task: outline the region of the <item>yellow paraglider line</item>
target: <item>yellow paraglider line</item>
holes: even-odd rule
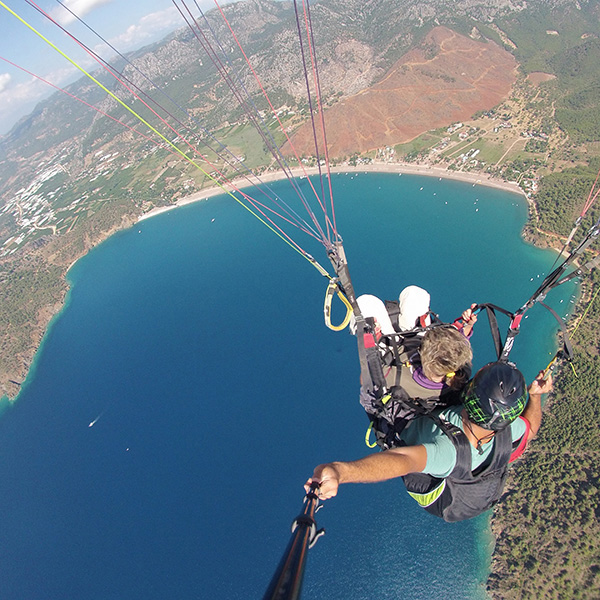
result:
[[[185,153],[129,106],[108,89],[92,75],[31,25],[24,19],[4,3],[0,0],[0,6],[12,15],[58,53],[111,97],[172,148],[178,154],[186,161],[199,170],[220,188],[276,235],[311,264],[323,275],[327,277],[331,280],[332,276],[312,257],[299,248],[295,246],[259,215],[238,198],[219,181],[194,161],[188,157]]]

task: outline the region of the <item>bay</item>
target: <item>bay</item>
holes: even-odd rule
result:
[[[9,599],[261,598],[289,538],[289,526],[301,507],[304,481],[320,461],[357,459],[368,452],[363,440],[367,421],[358,403],[358,368],[354,337],[326,330],[322,322],[325,281],[306,262],[228,198],[219,197],[160,215],[114,236],[79,261],[68,274],[72,285],[67,305],[50,327],[22,393],[0,419],[0,597]],[[342,233],[356,291],[394,300],[405,285],[417,284],[431,292],[433,309],[450,321],[472,302],[492,302],[514,311],[530,297],[556,256],[524,244],[519,235],[528,213],[524,198],[504,191],[453,181],[404,175],[351,173],[332,176],[338,227]],[[395,481],[369,486],[347,486],[317,514],[328,534],[310,551],[303,596],[333,599],[483,599],[491,549],[487,515],[465,523],[446,524],[423,512],[405,493],[401,483]],[[529,380],[549,361],[555,350],[553,318],[535,306],[524,321],[512,355]],[[473,339],[477,367],[494,358],[491,338],[483,316]],[[575,288],[564,286],[552,292],[550,302],[564,316],[572,305]],[[324,251],[307,243],[307,249],[325,265]],[[286,194],[287,183],[271,184],[278,193]]]

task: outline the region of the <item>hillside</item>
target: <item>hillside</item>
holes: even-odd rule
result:
[[[396,62],[379,82],[341,101],[326,111],[330,157],[339,158],[357,153],[361,154],[385,147],[406,143],[428,130],[467,120],[478,111],[487,111],[506,99],[516,79],[516,61],[511,54],[494,43],[477,41],[440,26],[430,31],[419,44]],[[310,153],[313,129],[307,123],[295,133],[291,141],[300,152]]]

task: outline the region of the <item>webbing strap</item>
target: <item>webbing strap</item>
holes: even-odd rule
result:
[[[464,432],[460,428],[437,415],[431,414],[430,417],[438,426],[443,432],[452,442],[456,451],[456,463],[450,475],[458,478],[463,479],[471,475],[472,465],[471,450],[471,446]]]
[[[362,336],[363,342],[362,346],[366,356],[367,364],[372,386],[370,390],[377,398],[381,398],[386,391],[386,385],[385,376],[383,371],[383,367],[374,334],[372,330],[367,333],[366,329]]]
[[[577,257],[583,253],[596,239],[600,233],[600,220],[590,229],[584,238],[580,243],[555,270],[549,274],[527,302],[518,312],[523,313],[537,302],[543,301],[547,293],[552,289],[574,277],[580,272],[591,269],[598,264],[595,260],[590,261],[583,267],[566,276],[561,278],[561,276]]]
[[[477,305],[473,310],[480,310],[485,308],[488,319],[496,353],[499,360],[507,360],[514,341],[514,337],[518,334],[521,315],[516,315],[496,305],[489,303]],[[496,316],[495,311],[499,311],[509,317],[511,321],[507,338],[503,345],[501,335]]]
[[[471,445],[466,436],[463,430],[444,419],[443,416],[429,415],[454,444],[457,454],[455,467],[449,476],[454,478],[463,480],[468,479],[473,479]],[[507,464],[512,451],[512,441],[511,428],[510,426],[496,432],[494,439],[494,443],[493,456],[489,468],[493,470],[502,464]],[[480,472],[480,467],[476,472]]]
[[[355,312],[357,345],[360,366],[361,382],[361,386],[367,391],[373,394],[376,398],[380,398],[385,394],[386,388],[385,377],[374,332],[372,328],[360,313],[357,316]]]
[[[485,308],[488,318],[494,344],[499,361],[507,362],[514,343],[514,339],[519,332],[520,323],[524,313],[513,314],[493,304],[481,304],[476,306],[479,309]],[[562,319],[553,309],[542,301],[538,300],[537,302],[548,310],[554,317],[558,323],[563,336],[564,355],[567,360],[571,361],[573,356],[573,351],[571,342]],[[511,321],[505,342],[502,344],[500,332],[495,312],[496,310],[501,312],[509,317]]]
[[[351,281],[342,241],[339,238],[328,252],[328,256],[338,278],[336,284],[338,293],[345,298],[345,303],[348,309],[346,317],[349,320],[353,313],[355,319],[357,343],[361,375],[361,385],[370,392],[379,397],[385,392],[385,380],[373,329],[366,321],[359,308]]]
[[[371,342],[366,340],[366,336],[371,335],[373,342],[375,341],[372,333],[370,334],[366,332],[367,327],[363,316],[359,313],[357,316],[355,313],[357,345],[360,367],[361,383],[368,391],[374,391],[374,386],[369,367],[369,362],[367,356],[366,344]]]
[[[558,323],[562,333],[563,337],[563,343],[564,355],[567,360],[571,361],[573,357],[573,350],[571,342],[564,323],[560,316],[549,306],[542,302],[539,303],[548,310],[554,317]]]
[[[579,276],[589,272],[594,268],[600,266],[600,255],[589,261],[568,275],[559,280],[556,285],[560,285],[567,282],[572,279]]]

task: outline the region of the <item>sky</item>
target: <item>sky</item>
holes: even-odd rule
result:
[[[6,134],[20,118],[30,113],[38,102],[56,91],[53,87],[20,69],[24,69],[59,87],[64,87],[81,76],[81,72],[6,9],[10,9],[84,68],[94,68],[98,65],[88,56],[59,28],[31,5],[35,4],[88,46],[108,60],[115,54],[64,7],[68,8],[122,53],[130,51],[158,40],[174,30],[185,26],[184,21],[171,0],[29,0],[0,0],[0,135]],[[215,0],[196,0],[202,10],[208,10],[215,7]],[[191,9],[194,5],[193,0],[185,2]],[[232,0],[221,0],[218,4],[222,5]]]

